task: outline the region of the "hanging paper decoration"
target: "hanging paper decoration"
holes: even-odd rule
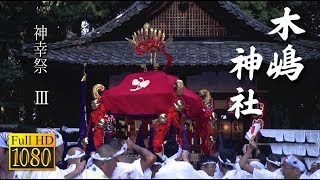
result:
[[[261,119],[264,123],[265,126],[266,124],[266,110],[265,101],[260,99],[259,98],[259,103],[255,105],[254,109],[255,107],[255,109],[259,109],[263,112],[262,113],[261,115],[252,115],[252,121],[256,119]]]

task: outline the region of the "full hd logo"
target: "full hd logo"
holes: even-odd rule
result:
[[[9,133],[9,170],[55,170],[55,149],[56,139],[55,134],[47,133]]]

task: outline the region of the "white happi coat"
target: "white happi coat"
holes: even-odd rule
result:
[[[67,169],[61,170],[63,175],[65,176],[74,171],[75,171],[76,167],[76,164],[73,164],[69,165]],[[73,179],[80,179],[80,175],[78,175],[78,176]]]
[[[22,176],[30,178],[31,179],[64,179],[64,175],[62,171],[59,167],[56,166],[56,169],[52,171],[28,171]]]
[[[101,169],[94,164],[92,164],[92,165],[83,171],[79,176],[80,179],[109,179],[104,173]]]
[[[254,168],[253,173],[253,179],[284,179],[284,177],[282,173],[280,168],[273,172],[270,171],[266,169],[260,169]]]
[[[14,174],[13,179],[30,179],[31,173],[28,171],[15,171]]]
[[[310,179],[320,179],[320,169],[318,169],[318,170],[314,172],[314,173],[309,176]]]
[[[216,179],[212,176],[209,176],[206,172],[202,170],[199,170],[197,171],[201,179]]]
[[[234,166],[234,169],[232,170],[227,171],[225,175],[221,178],[224,179],[252,179],[252,175],[249,173],[245,171],[244,171],[241,169],[239,164],[237,162]]]
[[[155,175],[154,179],[200,179],[201,177],[199,174],[193,167],[189,162],[182,161],[178,161],[171,159],[167,159],[165,163],[164,164]]]
[[[141,165],[141,160],[140,158],[131,163],[117,162],[117,166],[113,173],[112,178],[113,179],[151,179],[152,172],[148,167],[143,173]]]
[[[303,173],[300,177],[299,179],[310,179],[310,177],[307,173]]]

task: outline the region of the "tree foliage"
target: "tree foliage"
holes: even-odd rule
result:
[[[34,35],[35,30],[34,29],[35,25],[45,25],[48,29],[48,36],[45,42],[47,43],[65,40],[67,31],[71,31],[75,33],[79,36],[81,31],[80,26],[82,21],[86,19],[90,24],[92,28],[96,28],[115,17],[131,5],[135,1],[0,1],[0,23],[2,26],[0,30],[0,42],[1,46],[0,53],[0,81],[7,83],[13,83],[14,81],[23,77],[23,72],[19,61],[15,59],[11,52],[12,49],[20,50],[21,46],[21,42],[33,43],[35,42]]]
[[[301,18],[300,20],[293,22],[300,27],[306,30],[306,33],[302,35],[303,38],[312,39],[318,39],[320,36],[320,3],[316,1],[236,1],[236,4],[243,10],[250,15],[266,24],[271,27],[276,27],[270,20],[275,18],[282,17],[284,13],[284,8],[288,6],[291,10],[290,14],[298,14]]]

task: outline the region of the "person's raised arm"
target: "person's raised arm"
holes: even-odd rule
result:
[[[249,142],[249,146],[248,149],[240,160],[239,163],[240,168],[245,171],[250,172],[248,173],[253,174],[253,172],[254,168],[249,164],[248,165],[248,160],[249,158],[252,153],[252,151],[256,148],[256,144],[254,140],[254,136]]]
[[[130,149],[136,151],[140,156],[141,160],[140,160],[142,171],[144,171],[149,168],[154,164],[156,160],[156,156],[151,152],[148,149],[144,148],[141,147],[137,145],[129,138],[128,137],[127,143],[128,149]]]

